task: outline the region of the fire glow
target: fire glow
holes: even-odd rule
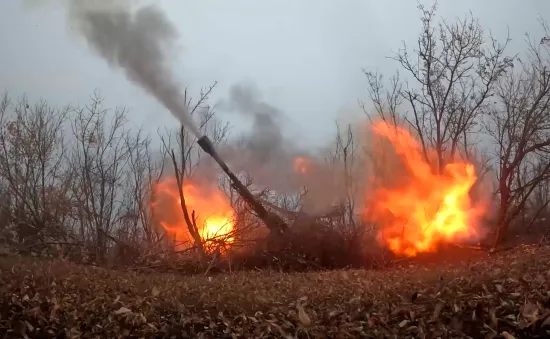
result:
[[[205,187],[196,185],[189,181],[183,183],[182,189],[189,216],[191,219],[193,210],[195,217],[197,227],[202,240],[223,239],[225,243],[232,243],[234,239],[231,235],[234,228],[234,212],[226,196],[216,187]],[[155,218],[176,243],[176,249],[181,249],[189,247],[192,239],[182,211],[181,202],[176,180],[174,177],[164,178],[154,189],[154,194],[155,198],[152,207]]]
[[[469,194],[472,187],[477,180],[474,165],[463,160],[445,164],[442,173],[435,172],[422,155],[421,145],[404,129],[379,122],[372,125],[375,134],[388,140],[402,163],[406,173],[403,177],[399,176],[395,178],[399,185],[375,187],[368,200],[368,204],[365,208],[371,221],[378,223],[380,229],[378,235],[381,242],[397,255],[414,256],[422,252],[434,252],[443,243],[451,243],[477,236],[477,221],[484,211],[482,207],[473,207]]]
[[[294,170],[298,173],[302,174],[306,174],[307,173],[310,166],[309,160],[307,158],[303,157],[296,157],[294,160]]]

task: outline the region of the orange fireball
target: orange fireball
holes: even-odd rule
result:
[[[396,185],[383,184],[376,188],[369,198],[369,218],[380,225],[379,238],[395,255],[415,256],[420,252],[434,252],[440,244],[469,239],[477,235],[477,221],[483,210],[473,206],[469,194],[472,187],[477,179],[473,164],[463,161],[447,163],[441,173],[433,169],[424,157],[419,143],[404,129],[382,122],[373,124],[373,132],[390,142],[401,165],[403,173],[396,173],[394,180]]]
[[[302,174],[306,174],[307,173],[310,166],[310,163],[308,159],[304,157],[296,157],[294,160],[294,168],[295,172]]]
[[[190,219],[194,213],[197,227],[202,240],[223,239],[226,244],[234,241],[232,234],[234,227],[234,212],[226,196],[216,187],[200,185],[196,185],[189,181],[185,181],[182,190]],[[155,198],[152,206],[155,218],[176,243],[176,249],[190,248],[193,242],[182,211],[181,202],[176,179],[172,177],[167,177],[154,187]]]

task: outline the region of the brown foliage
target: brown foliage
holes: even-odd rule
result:
[[[79,266],[66,262],[0,257],[0,333],[10,336],[45,337],[65,336],[140,337],[173,336],[215,338],[236,337],[310,338],[343,337],[481,337],[495,338],[499,335],[520,338],[548,336],[550,319],[548,278],[550,253],[547,247],[523,247],[490,257],[481,254],[472,261],[467,260],[427,265],[413,264],[381,271],[354,270],[285,274],[270,271],[238,273],[229,275],[183,277],[171,274],[124,272],[89,266]]]

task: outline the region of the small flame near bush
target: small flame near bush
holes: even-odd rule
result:
[[[234,240],[233,236],[235,213],[226,195],[217,187],[195,183],[190,180],[183,182],[182,189],[190,219],[194,210],[198,230],[203,241],[218,240],[226,244],[231,244]],[[154,199],[152,207],[155,218],[176,243],[176,249],[180,250],[189,247],[192,242],[192,238],[182,212],[180,196],[176,179],[172,177],[166,177],[154,187]]]

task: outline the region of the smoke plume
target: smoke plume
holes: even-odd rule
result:
[[[252,122],[252,128],[236,143],[221,145],[220,152],[225,159],[229,161],[236,170],[248,172],[256,185],[268,187],[282,193],[293,192],[299,185],[292,167],[292,163],[296,150],[293,144],[288,142],[283,136],[281,127],[284,117],[282,111],[264,101],[256,88],[251,85],[238,84],[231,87],[228,99],[222,103],[221,108],[235,113]]]
[[[151,94],[162,104],[185,126],[197,137],[201,136],[199,129],[189,113],[180,88],[173,76],[167,54],[173,46],[179,36],[176,29],[161,10],[154,6],[135,8],[135,1],[93,0],[73,0],[67,3],[68,8],[67,12],[73,28],[77,28],[79,33],[84,37],[89,45],[112,66],[117,66],[124,70],[126,77],[132,82],[138,85]]]
[[[111,65],[121,68],[128,79],[152,95],[161,103],[184,125],[198,138],[202,135],[189,113],[179,85],[174,78],[167,53],[173,48],[179,36],[176,29],[161,10],[154,6],[137,6],[134,0],[67,0],[67,13],[73,29],[75,28],[93,50]],[[238,84],[232,87],[225,108],[253,121],[251,130],[243,136],[244,145],[226,144],[221,146],[219,150],[222,157],[228,161],[233,169],[250,173],[255,185],[272,189],[280,193],[297,193],[305,186],[309,188],[308,200],[304,204],[305,209],[314,209],[318,212],[325,211],[337,200],[341,198],[340,189],[341,184],[335,179],[339,174],[334,164],[329,166],[308,152],[300,150],[293,139],[287,139],[283,136],[282,127],[285,117],[281,110],[263,100],[254,86]],[[308,158],[308,173],[302,173],[296,170],[296,158]]]
[[[282,132],[284,125],[288,118],[282,110],[264,100],[256,87],[250,84],[236,84],[230,89],[228,98],[218,107],[224,110],[230,111],[252,122],[251,128],[239,141],[220,145],[219,151],[224,159],[238,172],[243,171],[250,175],[255,186],[259,188],[269,188],[281,194],[293,194],[300,192],[302,188],[307,187],[308,193],[302,202],[302,210],[307,213],[320,214],[327,212],[342,198],[344,193],[342,189],[340,167],[335,163],[327,164],[324,160],[322,149],[318,152],[306,151],[300,148],[296,141],[299,137],[285,137]]]
[[[254,160],[260,163],[268,162],[283,153],[283,137],[280,125],[282,117],[282,112],[277,108],[267,103],[263,102],[257,90],[253,86],[235,85],[230,88],[230,96],[228,104],[228,108],[248,118],[252,118],[253,122],[251,131],[245,138],[246,146]]]

